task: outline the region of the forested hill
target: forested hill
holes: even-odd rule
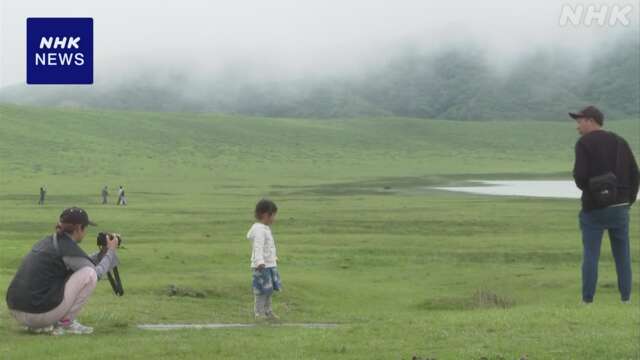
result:
[[[323,118],[379,116],[401,116],[422,118],[468,120],[504,119],[525,120],[529,119],[556,120],[566,119],[566,112],[591,103],[601,107],[609,119],[622,118],[636,118],[640,116],[640,41],[637,36],[631,36],[609,45],[586,61],[564,51],[534,51],[520,58],[506,70],[493,65],[484,51],[454,48],[436,53],[406,52],[381,65],[355,75],[305,80],[258,81],[238,74],[210,78],[178,72],[141,72],[116,83],[100,84],[90,87],[48,87],[17,85],[0,90],[0,102],[47,106],[62,106],[160,111],[216,112],[258,116]]]

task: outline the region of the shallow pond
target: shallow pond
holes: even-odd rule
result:
[[[472,185],[468,186],[444,187],[436,187],[436,189],[477,194],[505,196],[515,196],[536,197],[555,198],[576,199],[580,198],[581,194],[580,190],[576,187],[573,181],[569,180],[516,180],[508,181],[471,181]]]

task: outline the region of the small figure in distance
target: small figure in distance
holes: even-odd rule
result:
[[[125,195],[125,191],[122,185],[120,185],[118,191],[118,198],[117,205],[121,205],[126,206],[127,204],[126,196]]]
[[[108,190],[108,186],[106,185],[102,188],[101,192],[102,200],[102,204],[107,204],[108,202],[108,197],[109,193]]]
[[[47,187],[48,186],[44,185],[40,187],[39,194],[39,199],[38,204],[40,205],[44,205],[46,193],[47,191]]]

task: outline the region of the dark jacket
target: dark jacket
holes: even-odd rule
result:
[[[597,130],[584,135],[578,140],[575,146],[575,161],[573,173],[576,185],[582,190],[582,210],[589,211],[598,208],[589,190],[589,178],[612,172],[617,176],[618,186],[616,204],[628,203],[633,204],[637,198],[640,175],[636,161],[628,143],[622,138],[614,133],[601,130]]]
[[[7,304],[10,309],[30,313],[45,313],[57,307],[63,301],[65,284],[68,278],[73,272],[63,261],[63,257],[81,257],[91,260],[81,248],[66,234],[57,237],[58,241],[57,249],[53,242],[54,236],[50,235],[39,241],[25,257],[8,288],[6,298]]]

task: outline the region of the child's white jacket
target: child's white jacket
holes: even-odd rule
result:
[[[270,227],[261,223],[254,223],[247,234],[247,239],[252,241],[252,246],[251,267],[254,268],[262,264],[266,267],[277,267],[277,260],[275,242]]]

